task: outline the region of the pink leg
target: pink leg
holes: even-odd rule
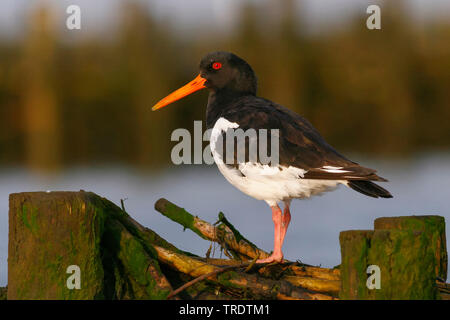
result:
[[[281,210],[278,205],[274,205],[276,206],[271,207],[272,211],[272,219],[274,223],[274,249],[272,254],[269,258],[261,259],[257,260],[256,263],[267,263],[275,261],[281,262],[283,258],[283,254],[281,250],[282,244],[282,214]]]
[[[290,201],[285,201],[284,204],[285,204],[284,211],[282,218],[281,237],[281,246],[284,242],[284,240],[290,221],[291,221],[290,206]]]

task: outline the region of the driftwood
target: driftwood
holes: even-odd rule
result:
[[[93,193],[81,191],[77,192],[43,192],[11,194],[10,199],[10,221],[8,293],[8,299],[228,299],[337,299],[337,293],[334,285],[338,271],[312,267],[290,262],[279,264],[255,264],[257,257],[266,257],[268,253],[260,249],[240,234],[238,230],[221,213],[216,224],[206,222],[164,199],[160,199],[155,205],[158,211],[207,240],[217,242],[225,253],[233,259],[218,259],[209,255],[202,257],[181,250],[160,236],[153,230],[143,226],[132,218],[126,211],[122,200],[122,208]],[[68,277],[67,266],[78,266],[82,276],[81,290],[72,290],[66,284]]]
[[[142,226],[126,212],[122,200],[122,208],[92,193],[82,191],[78,192],[24,193],[10,195],[10,221],[8,293],[8,299],[245,299],[322,300],[337,299],[342,289],[340,268],[330,269],[306,265],[298,262],[289,262],[265,264],[255,264],[256,258],[267,257],[267,253],[248,240],[220,212],[217,224],[211,224],[193,215],[165,199],[158,200],[155,205],[156,210],[206,240],[218,243],[223,251],[230,259],[219,259],[211,256],[209,251],[204,258],[181,250],[160,236],[152,229]],[[79,265],[83,276],[83,287],[79,290],[66,289],[67,265]],[[440,281],[436,285],[444,299],[450,297],[448,284]]]
[[[262,277],[255,274],[248,274],[241,272],[227,270],[247,267],[250,263],[231,266],[220,267],[200,261],[198,259],[174,252],[160,247],[154,246],[158,254],[158,259],[163,263],[171,267],[176,270],[194,277],[201,277],[201,279],[207,279],[212,282],[229,288],[233,290],[244,291],[254,297],[270,299],[284,297],[290,297],[298,299],[332,299],[332,297],[312,292],[305,288],[300,286],[296,287],[296,284],[292,285],[284,280],[274,280]],[[215,276],[223,272],[228,273]]]
[[[267,257],[268,253],[260,249],[244,237],[226,218],[223,213],[219,213],[218,226],[213,225],[193,215],[165,199],[160,199],[155,204],[155,209],[172,220],[191,230],[206,240],[214,241],[220,244],[224,250],[234,252],[234,258],[238,254],[243,257],[256,259],[258,256]],[[257,284],[264,283],[266,278],[275,278],[286,287],[293,286],[313,291],[308,293],[295,292],[294,296],[306,299],[333,299],[339,294],[339,269],[330,270],[330,269],[307,266],[298,266],[291,263],[286,264],[275,264],[270,267],[266,265],[259,265]],[[203,259],[204,265],[199,264],[200,259],[192,259],[187,263],[190,257],[173,255],[164,250],[158,250],[159,259],[172,265],[175,269],[180,270],[194,277],[199,276],[204,277],[207,273],[214,274],[220,270],[232,267],[248,265],[242,263],[238,260],[214,259],[209,258]],[[252,283],[246,279],[246,275],[241,274],[232,281]],[[288,298],[293,293],[279,292],[278,297]],[[258,288],[246,286],[248,290],[258,292]],[[189,265],[189,270],[183,267]],[[282,276],[275,276],[281,272]]]
[[[225,217],[223,213],[219,213],[219,218],[217,224],[211,224],[193,215],[165,199],[160,199],[155,204],[155,209],[172,220],[191,230],[206,240],[217,242],[222,248],[226,252],[235,259],[217,259],[208,257],[202,258],[179,250],[164,240],[163,247],[158,246],[152,239],[157,239],[162,242],[153,231],[141,226],[127,215],[127,219],[139,229],[152,235],[151,240],[157,253],[159,262],[175,270],[191,277],[191,280],[186,282],[177,289],[171,292],[168,297],[176,296],[188,288],[201,282],[216,288],[215,293],[208,293],[207,298],[218,298],[217,292],[221,290],[222,294],[220,298],[229,298],[288,299],[325,300],[338,298],[341,288],[341,272],[339,268],[330,269],[289,262],[280,264],[262,264],[242,263],[241,260],[256,259],[259,255],[264,257],[269,254],[262,250],[243,236]],[[437,281],[436,286],[440,293],[441,298],[448,299],[450,295],[449,285],[444,282]],[[251,271],[245,270],[249,265],[253,265]],[[204,299],[205,294],[196,296]]]
[[[219,213],[219,220],[220,224],[217,227],[197,217],[192,215],[188,212],[165,199],[161,198],[155,204],[155,209],[172,220],[191,230],[204,239],[216,242],[222,245],[222,246],[226,252],[233,252],[235,257],[238,256],[243,256],[252,259],[257,257],[264,258],[269,257],[268,253],[262,250],[245,238],[228,222],[223,213]]]

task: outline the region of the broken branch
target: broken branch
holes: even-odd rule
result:
[[[155,209],[170,219],[180,224],[184,227],[190,229],[204,239],[217,242],[222,245],[223,243],[226,245],[226,249],[235,251],[235,252],[253,259],[258,256],[263,259],[269,257],[268,253],[260,249],[241,235],[234,227],[230,228],[231,223],[225,219],[224,215],[219,215],[219,220],[227,221],[217,227],[197,217],[195,217],[184,209],[177,206],[164,198],[160,198],[155,204]]]

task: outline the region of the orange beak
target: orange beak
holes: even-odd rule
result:
[[[165,97],[152,107],[152,111],[157,110],[182,98],[201,89],[206,88],[204,85],[206,79],[201,77],[200,73],[196,78],[182,87]]]

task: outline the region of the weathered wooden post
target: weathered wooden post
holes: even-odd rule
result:
[[[169,283],[161,272],[153,251],[136,235],[131,232],[133,226],[125,227],[121,221],[127,215],[122,210],[107,200],[92,193],[82,192],[40,192],[10,194],[8,269],[8,299],[119,299],[123,298],[136,299],[165,298],[172,289]]]
[[[435,299],[440,298],[436,284],[436,278],[441,276],[445,281],[447,270],[447,255],[445,237],[445,221],[443,217],[435,216],[412,216],[406,217],[382,218],[375,220],[375,230],[357,230],[341,232],[340,237],[342,263],[341,268],[341,284],[340,299]]]
[[[379,218],[374,221],[374,230],[380,230],[384,229],[391,230],[410,230],[423,231],[428,236],[429,246],[435,249],[436,269],[436,276],[445,281],[447,277],[448,255],[447,257],[446,242],[445,221],[444,217],[431,215],[426,216],[396,217],[385,217]]]

